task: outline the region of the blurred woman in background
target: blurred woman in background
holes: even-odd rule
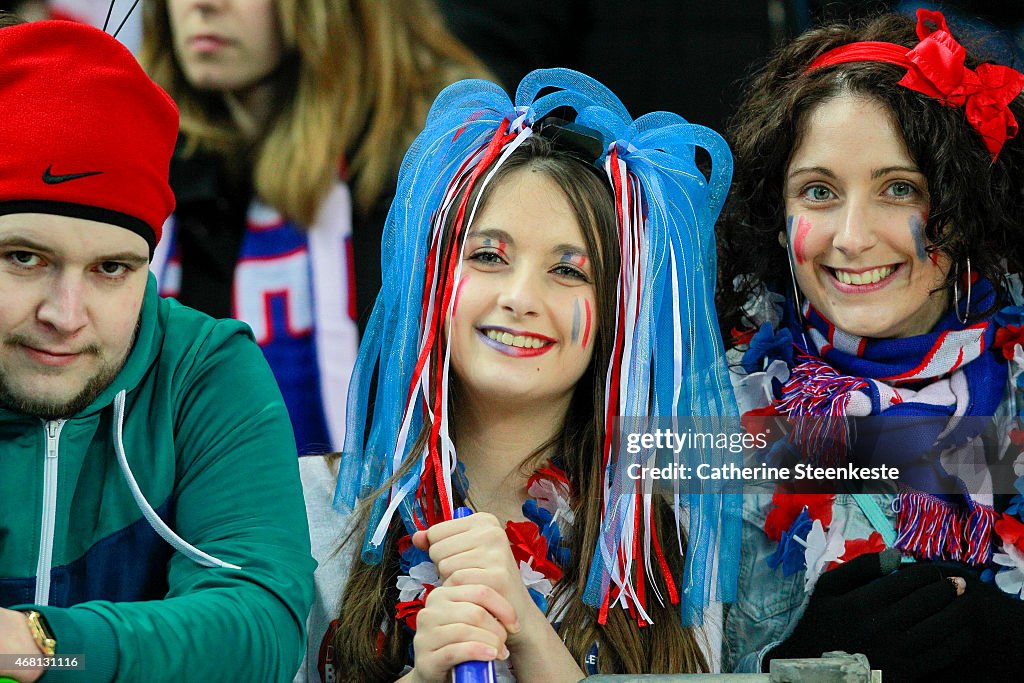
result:
[[[368,311],[380,285],[380,234],[403,153],[422,125],[433,97],[449,82],[485,72],[468,50],[449,34],[430,0],[150,0],[145,7],[145,34],[141,60],[151,76],[171,94],[181,110],[181,139],[170,173],[178,204],[153,265],[164,294],[217,317],[235,317],[250,324],[276,375],[294,424],[300,454],[341,448],[347,386],[358,343],[360,314]]]

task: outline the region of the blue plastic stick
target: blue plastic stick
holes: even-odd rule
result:
[[[455,666],[452,671],[451,679],[452,683],[497,683],[493,661],[466,661]],[[459,519],[470,516],[473,512],[469,507],[458,507],[454,513],[454,518]]]

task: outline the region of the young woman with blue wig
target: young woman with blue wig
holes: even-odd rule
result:
[[[713,229],[731,174],[729,153],[718,134],[668,113],[632,119],[612,92],[582,74],[556,68],[527,75],[512,102],[495,84],[466,80],[443,91],[406,157],[384,236],[384,282],[361,349],[350,395],[346,444],[335,473],[322,463],[304,465],[308,490],[314,482],[313,466],[336,493],[334,522],[349,533],[336,565],[318,575],[324,621],[335,620],[320,652],[331,652],[333,674],[343,680],[445,681],[453,666],[472,659],[494,662],[501,680],[578,680],[590,672],[704,671],[714,666],[716,626],[698,628],[711,606],[732,595],[739,526],[738,499],[654,488],[653,480],[632,478],[629,467],[651,456],[619,449],[614,438],[619,416],[735,415],[713,303],[714,269],[700,265],[714,259]],[[711,160],[709,177],[697,168],[698,151]],[[311,625],[314,643],[327,626]],[[463,505],[475,514],[455,515]]]

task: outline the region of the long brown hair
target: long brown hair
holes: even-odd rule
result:
[[[352,181],[356,208],[365,214],[372,208],[395,177],[405,150],[422,127],[431,101],[444,86],[458,79],[488,75],[481,63],[450,33],[432,0],[277,0],[275,4],[285,55],[272,80],[280,106],[258,141],[246,141],[233,123],[221,93],[200,91],[189,84],[175,55],[166,0],[150,0],[145,4],[143,45],[140,60],[153,79],[167,90],[180,108],[182,133],[191,151],[200,148],[222,155],[237,169],[251,164],[254,187],[261,199],[304,225],[311,225],[322,200],[334,182],[344,159]]]
[[[480,197],[482,207],[512,173],[543,173],[563,190],[583,231],[588,253],[593,255],[597,326],[592,362],[575,388],[562,430],[520,464],[527,473],[551,452],[557,453],[576,493],[573,502],[575,521],[570,535],[571,558],[550,599],[550,605],[564,605],[559,629],[567,648],[582,668],[593,645],[599,645],[599,671],[625,673],[706,671],[708,667],[693,630],[682,626],[678,606],[650,605],[654,625],[640,629],[624,610],[610,609],[606,625],[597,624],[597,610],[584,604],[581,598],[587,581],[591,555],[597,543],[601,523],[604,386],[613,344],[615,313],[615,285],[620,256],[612,197],[608,184],[591,165],[556,147],[542,137],[534,134],[501,165]],[[398,598],[399,557],[396,540],[406,532],[397,517],[385,540],[382,563],[370,566],[360,558],[361,543],[367,528],[369,507],[366,503],[357,510],[358,522],[342,547],[353,554],[352,569],[344,591],[334,645],[339,681],[393,681],[402,670],[411,644],[410,634],[396,624],[394,611]],[[675,539],[674,515],[659,497],[655,509],[655,523],[664,546]],[[682,571],[682,558],[671,553],[670,569],[678,584]],[[421,453],[430,429],[426,424],[411,452]],[[381,624],[389,624],[382,650],[378,646]],[[666,587],[659,579],[658,590],[667,595]],[[394,477],[400,480],[412,463]],[[444,354],[432,353],[434,362]]]

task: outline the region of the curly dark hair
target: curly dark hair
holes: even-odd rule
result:
[[[918,43],[914,21],[899,14],[883,14],[852,24],[834,24],[811,29],[778,50],[749,84],[744,101],[731,121],[728,138],[736,158],[732,191],[718,226],[719,278],[717,301],[723,335],[728,341],[731,329],[751,327],[741,308],[761,285],[780,292],[790,292],[791,284],[785,249],[779,247],[778,234],[785,230],[784,174],[800,141],[809,115],[819,104],[844,93],[872,98],[888,109],[912,157],[927,180],[930,204],[925,231],[931,250],[947,254],[953,264],[944,286],[951,287],[965,261],[996,286],[997,302],[1005,300],[1005,273],[1019,271],[1022,262],[1024,207],[1024,133],[1007,141],[994,164],[978,133],[968,124],[963,107],[953,107],[897,84],[907,69],[881,62],[854,62],[805,72],[813,59],[832,48],[859,41],[881,41],[913,47]],[[1024,95],[1019,95],[1009,106],[1017,121],[1024,123]],[[973,69],[984,60],[967,44],[966,66]]]

